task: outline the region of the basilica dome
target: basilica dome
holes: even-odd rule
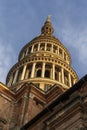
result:
[[[41,90],[46,91],[56,84],[60,86],[63,90],[65,90],[69,88],[78,81],[78,77],[76,73],[71,66],[71,58],[69,52],[65,46],[53,35],[54,30],[50,19],[50,16],[48,16],[42,28],[41,29],[41,33],[40,35],[36,37],[24,46],[20,52],[18,57],[18,61],[10,70],[7,76],[6,83],[8,87],[15,88],[16,85],[16,89],[20,88],[21,85],[27,82],[27,83],[31,83],[30,82],[36,85],[36,87],[40,88]]]

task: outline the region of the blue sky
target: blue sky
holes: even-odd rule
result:
[[[48,14],[52,14],[51,20],[55,31],[54,34],[65,46],[69,51],[71,55],[72,59],[72,66],[77,73],[79,77],[80,78],[84,76],[87,72],[87,21],[87,0],[0,0],[0,81],[4,83],[5,83],[6,76],[10,68],[17,62],[18,56],[18,55],[20,51],[24,45],[35,37],[40,34],[41,30],[41,28],[43,25],[45,21]]]

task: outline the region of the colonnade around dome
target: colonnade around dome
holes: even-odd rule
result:
[[[19,59],[20,60],[21,60],[27,56],[33,53],[39,52],[37,53],[41,52],[46,53],[46,52],[50,53],[50,56],[52,56],[52,53],[56,55],[58,58],[59,56],[61,60],[62,57],[62,61],[63,59],[66,63],[67,61],[67,64],[70,64],[71,60],[69,54],[67,54],[66,50],[64,49],[66,48],[64,48],[59,45],[56,44],[58,43],[53,43],[52,41],[46,42],[48,41],[41,42],[43,41],[38,41],[32,44],[31,42],[29,46],[24,49],[23,50],[22,54],[20,54]]]
[[[8,84],[8,86],[11,86],[15,84],[16,83],[23,82],[21,81],[25,82],[24,81],[32,82],[32,81],[37,84],[38,80],[41,80],[41,84],[42,83],[44,84],[43,88],[44,90],[44,86],[49,83],[49,85],[52,85],[56,83],[57,84],[61,84],[67,88],[71,87],[76,81],[78,79],[73,78],[73,74],[72,76],[71,73],[62,67],[54,64],[55,63],[39,62],[33,62],[35,63],[24,64],[26,65],[22,66],[18,69],[11,75],[10,76]],[[41,85],[38,85],[38,87],[40,86],[41,88]],[[44,79],[47,79],[45,82]],[[53,83],[51,83],[52,81]],[[53,82],[54,81],[56,82]]]

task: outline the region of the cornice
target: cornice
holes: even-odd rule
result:
[[[0,95],[9,100],[14,100],[14,97],[15,93],[5,85],[0,82]]]

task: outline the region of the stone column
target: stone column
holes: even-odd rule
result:
[[[59,56],[59,45],[57,49],[58,50],[57,53]]]
[[[29,70],[30,69],[26,69],[25,78],[26,80],[28,78]]]
[[[52,73],[52,79],[55,80],[55,64],[53,64],[52,67],[52,71],[53,75]]]
[[[15,83],[17,79],[18,73],[19,70],[17,70],[14,77],[13,81],[13,85]]]
[[[64,50],[63,52],[63,60],[64,58]]]
[[[69,80],[69,87],[73,86],[72,85],[71,80],[71,76],[69,72],[68,76]]]
[[[61,82],[61,73],[60,71],[58,77],[59,75],[59,82]]]
[[[51,51],[53,52],[53,45],[52,43]]]
[[[31,54],[33,52],[34,46],[35,45],[32,45]]]
[[[25,63],[23,70],[21,78],[21,80],[23,80],[25,75],[27,65]]]
[[[47,43],[45,43],[45,52],[47,48]]]
[[[40,49],[40,42],[38,45],[38,52]]]
[[[42,72],[41,77],[43,77],[44,79],[45,69],[45,63],[43,63],[42,66]]]
[[[31,78],[35,77],[34,76],[36,63],[33,63],[31,75]]]
[[[65,69],[61,68],[62,78],[62,82],[64,85],[64,70]]]

